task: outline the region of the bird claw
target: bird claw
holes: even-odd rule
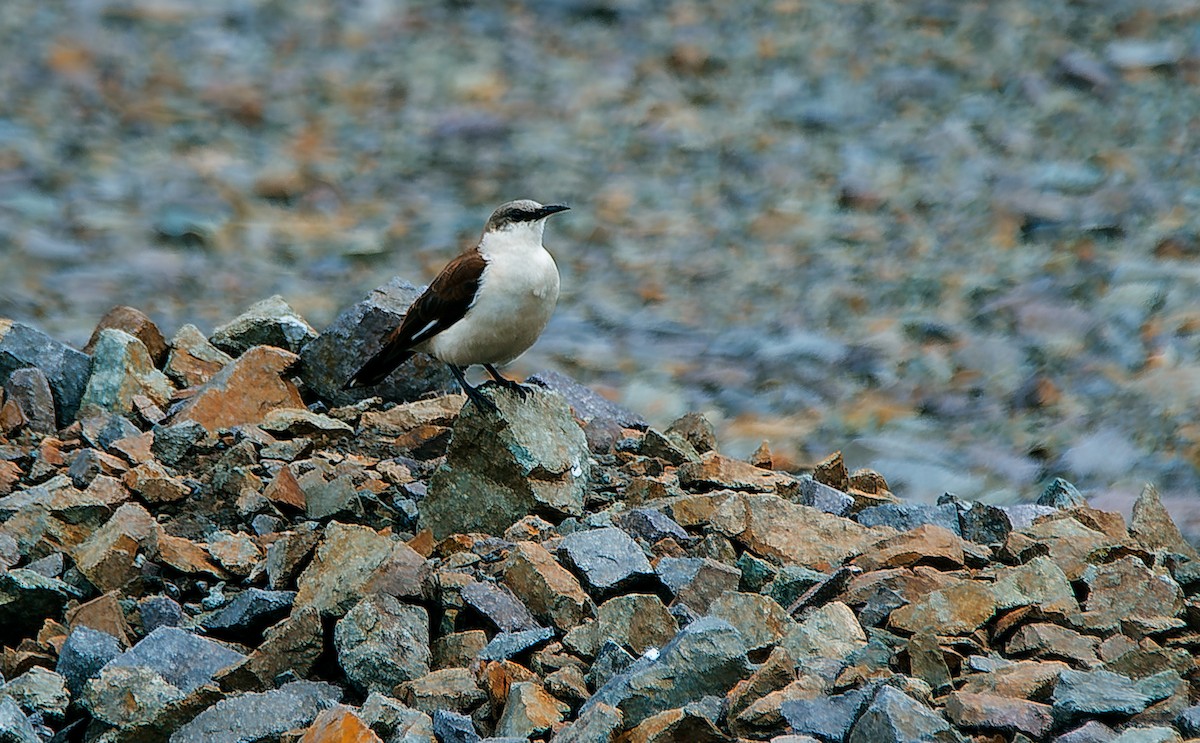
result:
[[[494,379],[484,382],[482,386],[497,386],[515,393],[522,401],[526,401],[532,392],[527,385],[511,380],[506,379],[500,380]]]

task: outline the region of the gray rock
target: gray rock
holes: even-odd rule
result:
[[[686,462],[698,462],[700,457],[693,446],[682,436],[676,433],[664,433],[652,428],[648,428],[641,440],[640,453],[645,456],[663,460],[672,465],[680,465]]]
[[[1009,518],[1013,530],[1022,530],[1032,526],[1033,522],[1039,517],[1056,513],[1057,509],[1052,507],[1034,504],[1018,504],[1009,506],[999,506]]]
[[[563,538],[558,549],[559,554],[565,564],[584,579],[585,584],[595,594],[606,595],[653,576],[654,571],[641,548],[628,534],[615,526],[572,533]]]
[[[1179,733],[1169,726],[1159,726],[1146,726],[1128,727],[1122,730],[1119,735],[1111,739],[1111,743],[1180,743]]]
[[[206,438],[208,433],[202,424],[196,421],[187,420],[176,424],[156,428],[151,448],[152,453],[164,464],[174,467],[184,461],[194,447]]]
[[[58,618],[65,604],[76,592],[70,585],[58,579],[45,576],[25,568],[16,568],[0,574],[0,626],[16,638],[36,632],[47,618]]]
[[[1088,504],[1086,500],[1080,492],[1073,484],[1062,478],[1054,478],[1044,489],[1036,501],[1037,505],[1044,506],[1055,509],[1064,509]]]
[[[1087,722],[1083,725],[1054,739],[1054,743],[1108,743],[1117,737],[1117,733],[1111,728],[1098,721],[1093,720]]]
[[[417,354],[381,383],[372,387],[343,390],[343,386],[364,361],[378,350],[385,335],[399,325],[412,301],[419,295],[420,289],[401,279],[396,278],[372,291],[366,298],[342,312],[335,320],[301,350],[300,378],[322,399],[334,406],[348,405],[369,397],[379,396],[387,400],[402,402],[418,399],[430,392],[452,392],[458,388],[447,366],[423,354]]]
[[[847,743],[915,743],[927,741],[958,741],[962,739],[943,717],[892,686],[881,686],[871,703],[854,724],[847,738]]]
[[[233,633],[237,635],[245,635],[256,636],[269,626],[284,618],[290,612],[295,596],[294,591],[274,591],[251,587],[241,592],[219,610],[203,619],[200,623],[206,630],[215,633]]]
[[[341,689],[325,682],[295,681],[264,693],[247,693],[221,700],[198,715],[171,735],[169,743],[241,743],[274,740],[288,730],[302,728],[310,724],[322,710],[340,701]]]
[[[679,603],[684,604],[699,615],[705,614],[713,602],[725,591],[736,591],[742,575],[736,568],[710,558],[680,558],[664,557],[659,560],[656,567],[659,578]]]
[[[765,560],[757,557],[748,551],[741,553],[737,560],[736,566],[741,572],[741,578],[739,584],[739,590],[751,592],[764,592],[764,588],[772,582],[778,573],[778,569]]]
[[[1184,735],[1188,737],[1200,737],[1200,704],[1188,707],[1180,712],[1174,720],[1175,724]]]
[[[1131,716],[1140,712],[1151,702],[1150,696],[1134,681],[1123,675],[1102,670],[1087,671],[1065,670],[1059,675],[1052,697],[1054,715],[1061,723],[1095,716],[1110,715]]]
[[[85,441],[95,448],[101,450],[108,450],[112,443],[120,439],[141,434],[140,429],[124,416],[109,412],[102,412],[85,418],[80,421],[82,434]]]
[[[229,322],[215,329],[209,340],[214,346],[233,357],[237,357],[252,347],[260,345],[272,346],[294,352],[298,352],[317,335],[316,331],[288,305],[281,295],[274,295],[253,305],[240,315]]]
[[[344,475],[327,482],[317,477],[313,482],[305,481],[306,514],[309,519],[318,521],[338,517],[343,517],[350,521],[363,516],[363,505],[350,475]]]
[[[56,721],[64,718],[70,702],[70,696],[63,677],[59,674],[39,666],[34,667],[0,686],[0,694],[7,695],[18,701],[21,707],[33,714],[39,714],[47,719]]]
[[[536,629],[540,626],[527,607],[505,586],[486,581],[475,581],[464,586],[461,591],[461,596],[465,602],[489,620],[502,632],[515,632]]]
[[[865,689],[856,689],[843,694],[784,701],[780,707],[780,711],[793,732],[806,735],[811,735],[821,740],[836,741],[843,741],[870,696]]]
[[[52,578],[56,578],[62,575],[65,565],[65,559],[62,552],[54,552],[49,555],[30,562],[26,567],[30,570],[44,576]]]
[[[468,402],[455,422],[445,462],[434,474],[420,508],[420,526],[430,528],[436,538],[473,531],[501,534],[514,522],[533,512],[556,521],[566,516],[580,516],[590,474],[589,454],[585,437],[561,396],[535,388],[523,399],[513,392],[496,387],[485,387],[480,391],[497,405],[498,413]]]
[[[786,565],[779,569],[777,575],[762,591],[777,601],[781,606],[789,607],[801,596],[810,589],[828,578],[827,574],[806,567]]]
[[[428,743],[433,737],[432,720],[430,716],[420,711],[406,706],[397,700],[374,691],[366,697],[357,716],[387,743]]]
[[[47,379],[57,405],[56,418],[58,427],[66,427],[74,420],[86,387],[91,365],[91,357],[64,344],[25,324],[0,318],[0,382],[6,382],[16,369],[31,367],[39,369]]]
[[[701,414],[693,412],[685,414],[671,423],[665,432],[678,435],[686,441],[700,454],[715,450],[717,445],[715,431],[710,421]]]
[[[139,610],[142,621],[143,630],[148,634],[161,627],[178,627],[184,623],[184,615],[182,607],[174,600],[166,596],[159,595],[145,598],[139,602]]]
[[[501,632],[492,639],[479,655],[479,659],[490,661],[504,660],[515,656],[538,645],[553,639],[555,635],[554,630],[550,628],[540,628],[516,632]]]
[[[1002,508],[979,502],[967,502],[947,493],[939,499],[939,503],[948,502],[956,506],[958,513],[960,533],[963,538],[978,544],[994,545],[1003,543],[1014,528],[1007,514]]]
[[[0,695],[0,743],[42,743],[41,739],[15,700],[7,696]]]
[[[122,653],[120,644],[116,638],[104,632],[81,625],[71,631],[61,649],[55,669],[64,679],[72,697],[78,697],[87,681],[97,675],[103,666]]]
[[[864,509],[855,516],[855,520],[860,524],[871,527],[878,526],[888,526],[901,531],[907,531],[924,524],[933,524],[943,527],[955,534],[961,534],[957,508],[951,503],[943,503],[935,505],[903,502],[905,503],[889,503]]]
[[[380,594],[363,598],[337,623],[334,634],[334,644],[337,650],[339,663],[354,686],[365,692],[389,693],[397,684],[424,676],[430,669],[430,630],[428,612],[422,607],[401,603],[390,595]]]
[[[559,731],[551,739],[553,743],[592,743],[614,740],[622,728],[623,716],[622,712],[609,704],[600,703],[592,705],[586,705],[574,720]]]
[[[855,500],[849,495],[835,488],[815,480],[809,475],[805,475],[799,478],[798,500],[800,504],[812,507],[837,516],[847,516]]]
[[[644,540],[651,544],[667,537],[673,538],[681,543],[691,539],[685,529],[671,518],[659,510],[651,508],[635,508],[616,517],[615,521],[618,526],[633,537]]]
[[[184,691],[165,680],[161,674],[147,666],[114,666],[110,663],[101,670],[98,676],[86,683],[80,700],[83,707],[99,720],[115,727],[131,727],[149,724],[167,706],[188,696]]]
[[[222,645],[175,627],[160,627],[152,632],[131,648],[109,662],[102,670],[117,667],[144,667],[155,671],[168,683],[184,692],[189,692],[213,680],[218,672],[241,661],[245,656]]]
[[[526,382],[558,393],[564,397],[582,426],[591,451],[601,453],[609,452],[622,434],[622,428],[645,430],[649,425],[643,417],[609,401],[590,388],[557,371],[543,371],[529,377]]]
[[[610,639],[604,641],[596,653],[595,658],[586,676],[586,681],[592,689],[599,689],[609,682],[612,678],[625,671],[636,659],[618,643]]]
[[[433,732],[440,743],[479,743],[481,737],[477,732],[474,724],[470,717],[451,711],[443,709],[437,709],[433,715]]]
[[[750,675],[752,669],[747,659],[745,643],[740,634],[726,621],[704,616],[682,630],[656,655],[647,655],[635,662],[629,669],[610,680],[585,703],[583,710],[602,704],[618,707],[623,713],[625,727],[633,727],[652,715],[699,700],[708,695],[723,696],[738,681]]]
[[[108,328],[101,330],[94,347],[92,368],[80,405],[80,415],[92,415],[105,411],[121,414],[131,413],[134,408],[133,398],[138,395],[146,396],[160,406],[165,406],[170,400],[173,388],[169,379],[155,367],[148,351],[142,341],[121,330]]]
[[[53,394],[47,378],[40,369],[33,367],[14,370],[4,384],[5,396],[19,407],[27,420],[29,430],[40,433],[53,433],[56,429],[56,414]]]

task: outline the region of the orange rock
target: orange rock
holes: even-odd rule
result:
[[[741,491],[769,493],[792,484],[794,479],[786,475],[757,467],[749,463],[713,452],[708,452],[701,457],[700,462],[687,462],[679,466],[677,472],[681,486],[690,490],[709,490],[723,488]]]
[[[172,347],[164,370],[174,381],[185,388],[196,387],[207,382],[233,360],[230,356],[213,346],[201,332],[193,325],[188,324],[181,327],[171,342]]]
[[[591,611],[591,601],[574,576],[559,564],[545,548],[533,542],[518,542],[510,554],[505,567],[503,581],[526,605],[538,619],[548,620],[561,630],[566,631],[579,624]]]
[[[488,694],[494,706],[501,707],[508,698],[513,683],[533,681],[537,678],[531,670],[511,661],[504,660],[485,664],[479,676],[480,683]]]
[[[137,466],[125,474],[122,481],[130,490],[138,494],[149,504],[159,504],[182,500],[191,492],[190,488],[180,480],[170,475],[161,465],[151,461]]]
[[[220,579],[226,579],[230,576],[211,561],[208,552],[201,546],[183,538],[170,535],[160,529],[158,537],[158,547],[159,557],[162,562],[183,573],[208,573]]]
[[[65,617],[68,626],[73,630],[77,627],[84,626],[104,632],[116,638],[123,647],[129,647],[130,628],[126,621],[125,616],[118,599],[121,594],[116,591],[110,591],[97,598],[67,611]]]
[[[964,560],[962,539],[943,527],[931,524],[924,524],[907,532],[886,538],[855,559],[854,563],[868,572],[884,568],[904,567],[916,564],[928,564],[950,569],[962,567]]]
[[[304,408],[304,403],[296,387],[285,375],[299,359],[297,355],[282,349],[266,346],[258,346],[250,349],[215,375],[185,402],[173,419],[176,423],[192,419],[211,431],[246,424],[255,424],[262,421],[268,411],[280,408]]]
[[[263,496],[272,502],[288,506],[301,511],[305,510],[307,506],[306,495],[303,489],[289,468],[285,466],[281,468],[277,474],[263,491]]]
[[[845,492],[850,487],[850,477],[844,462],[841,451],[837,451],[816,465],[813,472],[813,477],[816,481]]]
[[[322,711],[300,738],[300,743],[382,743],[381,739],[360,719],[348,708],[339,706]]]
[[[21,470],[19,466],[12,462],[5,460],[0,462],[0,496],[4,496],[11,493],[19,481],[21,476]]]

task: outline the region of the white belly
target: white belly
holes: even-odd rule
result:
[[[553,259],[547,251],[539,250],[521,255],[503,254],[491,257],[481,277],[481,287],[472,306],[458,323],[429,340],[422,349],[444,362],[460,366],[475,364],[504,364],[510,362],[533,345],[547,324],[555,308],[559,291],[559,275]]]

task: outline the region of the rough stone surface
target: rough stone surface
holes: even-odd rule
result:
[[[497,723],[495,731],[496,736],[515,737],[526,740],[536,735],[547,732],[556,724],[565,719],[570,710],[569,706],[550,695],[541,685],[534,682],[520,682],[512,685],[504,706],[504,711]]]
[[[866,709],[852,727],[847,738],[847,743],[901,743],[909,741],[954,741],[959,739],[945,719],[898,689],[888,686],[882,686]]]
[[[80,414],[92,415],[102,411],[129,414],[134,410],[134,398],[139,395],[147,397],[160,406],[165,406],[170,400],[172,388],[169,378],[155,367],[149,353],[140,340],[120,330],[106,329],[101,331],[93,352],[92,372],[80,403]]]
[[[272,591],[252,587],[241,592],[223,607],[201,621],[201,625],[210,632],[238,635],[258,635],[268,626],[282,619],[290,612],[295,596],[295,591]]]
[[[41,743],[42,740],[15,700],[7,696],[0,696],[0,740],[4,743]]]
[[[234,357],[238,356],[255,346],[270,346],[296,353],[317,336],[316,331],[288,305],[281,295],[275,295],[255,303],[240,315],[214,330],[209,340],[217,348]]]
[[[1126,676],[1102,670],[1087,671],[1065,670],[1060,673],[1053,692],[1053,710],[1056,718],[1068,721],[1103,715],[1131,716],[1140,712],[1151,702],[1150,697],[1134,682]]]
[[[176,627],[160,627],[148,635],[131,648],[107,663],[101,670],[123,667],[146,668],[160,675],[163,680],[185,693],[211,681],[218,672],[241,661],[245,656],[219,644]]]
[[[57,420],[55,402],[49,381],[41,370],[35,367],[14,370],[2,387],[7,404],[17,405],[27,422],[28,430],[37,433],[53,433],[57,427]]]
[[[303,408],[304,403],[298,391],[287,375],[298,359],[296,355],[284,350],[268,346],[258,346],[247,351],[212,377],[181,405],[172,418],[173,423],[196,421],[209,431],[260,422],[269,411],[278,408]]]
[[[462,714],[447,710],[440,709],[433,713],[432,722],[432,731],[437,740],[443,743],[478,743],[481,739],[471,718]]]
[[[564,537],[559,546],[559,554],[563,556],[564,562],[583,578],[587,585],[595,595],[607,595],[623,587],[652,577],[654,572],[642,550],[630,536],[620,529],[612,527],[577,532]]]
[[[846,605],[840,602],[832,602],[809,613],[796,623],[780,641],[780,645],[795,658],[800,659],[815,657],[842,658],[866,644],[866,635],[854,614]]]
[[[86,626],[80,626],[71,631],[61,649],[55,669],[64,678],[72,697],[78,697],[85,683],[96,675],[104,665],[121,654],[122,650],[118,640],[113,636]]]
[[[343,616],[360,597],[360,590],[370,578],[372,574],[387,558],[392,548],[392,539],[364,526],[332,522],[326,528],[313,560],[300,576],[295,603],[296,607],[313,606],[326,616]]]
[[[74,592],[69,585],[58,579],[47,577],[25,568],[16,568],[0,574],[0,625],[19,635],[41,626],[41,617],[57,615]]]
[[[639,655],[652,648],[661,647],[677,633],[677,622],[658,597],[650,594],[626,594],[612,598],[600,605],[596,612],[596,620],[579,626],[569,632],[563,642],[586,657],[594,657],[606,641],[619,643],[635,655]]]
[[[183,389],[204,384],[228,364],[232,362],[233,358],[210,343],[201,331],[192,324],[182,325],[172,339],[164,370],[168,377]]]
[[[713,516],[713,526],[759,556],[784,563],[825,570],[859,553],[880,536],[874,530],[813,508],[797,505],[775,495],[739,495],[725,501]]]
[[[478,659],[485,661],[497,661],[512,658],[552,639],[555,635],[551,628],[539,628],[515,632],[502,632],[498,634],[479,652]]]
[[[144,345],[156,367],[161,367],[166,359],[168,351],[166,340],[155,323],[141,311],[132,307],[119,305],[109,310],[101,319],[83,349],[83,353],[92,354],[103,330],[108,329],[120,330],[136,338]]]
[[[522,401],[516,394],[490,386],[481,391],[498,406],[498,413],[467,404],[455,424],[445,463],[431,478],[427,495],[421,506],[421,524],[440,538],[455,532],[482,531],[501,533],[510,525],[531,512],[555,519],[582,515],[584,491],[589,479],[589,453],[584,435],[561,397],[549,392],[535,392]]]
[[[57,407],[57,427],[65,427],[75,419],[87,382],[91,366],[91,357],[74,349],[27,325],[6,319],[0,319],[0,383],[7,381],[11,373],[21,368],[32,367],[39,369],[45,376],[53,392]]]
[[[475,581],[461,588],[461,594],[464,601],[489,620],[502,632],[512,632],[535,629],[539,626],[532,613],[507,587],[484,581]]]
[[[63,676],[40,666],[36,666],[3,684],[0,684],[0,695],[6,695],[16,700],[22,708],[34,714],[39,714],[52,720],[59,721],[65,717],[71,699]]]
[[[504,582],[525,604],[534,616],[544,620],[565,631],[575,626],[591,612],[592,602],[575,577],[558,563],[546,549],[534,542],[517,542],[506,562],[503,577]]]
[[[337,624],[334,635],[339,663],[355,687],[366,693],[374,691],[384,694],[400,683],[428,674],[430,661],[428,612],[422,607],[405,604],[390,596],[379,595],[365,598],[356,604]]]
[[[864,706],[869,700],[868,694],[862,690],[855,690],[841,694],[783,701],[781,705],[781,711],[791,729],[797,733],[813,736],[818,739],[839,741],[844,740]]]
[[[170,743],[238,743],[274,739],[286,731],[304,727],[311,723],[323,709],[341,700],[341,690],[325,682],[296,681],[284,684],[280,688],[260,693],[247,693],[223,699],[202,712],[170,736]]]
[[[325,741],[336,741],[340,743],[382,743],[381,739],[349,708],[339,706],[323,710],[301,736],[299,743],[321,743]]]
[[[946,714],[952,723],[972,730],[996,731],[1010,734],[1018,732],[1039,740],[1049,732],[1053,724],[1053,719],[1049,705],[995,695],[952,692],[946,701]]]
[[[772,647],[788,634],[794,623],[783,607],[770,597],[759,594],[726,591],[716,598],[709,606],[709,615],[726,620],[740,632],[745,640],[749,651]]]
[[[855,516],[856,521],[865,526],[886,526],[902,531],[908,531],[923,525],[935,525],[957,535],[960,531],[958,509],[951,503],[944,503],[935,505],[911,503],[889,503],[864,509]]]

